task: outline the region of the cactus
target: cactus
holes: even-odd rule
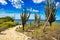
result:
[[[37,21],[37,15],[35,13],[35,24]]]
[[[53,5],[52,4],[52,0],[46,0],[47,2],[46,7],[45,5],[45,9],[46,19],[46,23],[45,23],[43,28],[43,32],[46,32],[46,30],[45,30],[47,22],[49,22],[50,26],[52,25],[52,22],[54,22],[56,18],[55,18],[56,6],[56,1],[54,0]]]
[[[47,0],[47,4],[45,8],[46,20],[47,18],[50,25],[51,27],[52,23],[53,22],[54,22],[56,18],[55,17],[56,5],[56,4],[55,0],[54,1],[53,3],[55,4],[52,6],[52,0]],[[50,14],[50,18],[49,16]],[[50,2],[49,3],[49,1],[50,1]]]
[[[40,25],[40,18],[41,18],[39,14],[37,21],[38,19],[37,24],[38,22],[38,28]]]
[[[39,28],[40,22],[40,15],[35,14],[35,24],[36,22]]]
[[[21,16],[22,23],[23,27],[23,31],[24,31],[24,27],[29,18],[31,13],[30,12],[28,16],[27,11],[25,8]]]

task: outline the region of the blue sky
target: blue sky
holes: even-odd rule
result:
[[[20,15],[25,7],[29,12],[31,8],[33,12],[32,15],[31,13],[30,19],[34,19],[34,13],[40,14],[41,15],[41,19],[45,19],[44,7],[45,5],[46,0],[0,0],[0,17],[9,16],[13,17],[16,19],[20,19]],[[57,5],[56,12],[57,10],[56,15],[56,20],[60,20],[60,0],[56,0],[56,7]],[[14,16],[15,13],[15,17]]]

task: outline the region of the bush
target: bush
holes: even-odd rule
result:
[[[8,28],[13,27],[18,23],[12,22],[5,22],[1,24],[0,25],[0,32]]]
[[[14,19],[8,16],[6,17],[4,17],[0,18],[0,24],[4,22],[12,21],[13,23]]]
[[[4,17],[0,18],[0,32],[8,28],[13,27],[19,23],[14,22],[14,19],[8,16],[6,17]]]

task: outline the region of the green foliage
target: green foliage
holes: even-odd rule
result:
[[[8,16],[6,17],[4,17],[0,18],[0,24],[4,22],[12,21],[13,23],[14,19]]]
[[[11,22],[5,22],[1,24],[0,25],[0,32],[8,28],[13,27],[18,23],[13,22],[9,21]]]
[[[6,16],[8,17],[4,17],[0,18],[0,32],[8,28],[13,27],[18,24],[12,21],[14,21],[13,18]]]

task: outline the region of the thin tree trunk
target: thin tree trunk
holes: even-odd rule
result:
[[[23,33],[24,31],[24,23],[23,25]]]
[[[50,21],[50,26],[52,26],[52,23]]]

